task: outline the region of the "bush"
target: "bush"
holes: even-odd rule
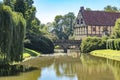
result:
[[[114,46],[116,50],[120,50],[120,39],[115,39],[114,44]]]
[[[108,39],[106,44],[106,48],[109,49],[116,50],[120,50],[120,39]]]
[[[114,39],[108,39],[106,43],[106,48],[109,49],[113,49],[114,50],[115,49],[114,44]]]
[[[120,38],[120,19],[119,17],[116,21],[115,25],[113,29],[113,31],[111,37],[114,38]]]
[[[102,49],[106,49],[106,39],[102,39],[98,37],[88,37],[84,39],[83,38],[81,45],[81,47],[80,48],[82,53],[87,53],[94,50]]]
[[[41,36],[31,35],[27,35],[27,39],[29,40],[24,43],[26,48],[28,48],[34,50],[35,50],[44,54],[53,53],[54,51],[54,46],[51,40],[45,37]]]

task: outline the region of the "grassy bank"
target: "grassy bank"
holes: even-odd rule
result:
[[[25,48],[24,50],[23,57],[24,59],[32,56],[39,56],[40,54],[40,53],[30,49]]]
[[[94,56],[102,57],[115,60],[120,61],[120,51],[114,50],[94,50],[96,51],[92,51],[90,54]]]

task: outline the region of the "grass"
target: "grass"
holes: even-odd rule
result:
[[[102,57],[115,60],[120,61],[120,49],[119,51],[117,50],[111,50],[107,49],[109,50],[105,49],[107,50],[95,50],[89,53],[94,56]]]
[[[40,54],[40,53],[30,49],[25,48],[24,51],[23,55],[23,59],[33,56],[39,56]]]
[[[60,49],[60,47],[61,46],[57,45],[56,44],[55,49]]]
[[[28,58],[32,56],[39,56],[40,54],[40,53],[30,49],[26,48],[24,48],[23,57],[23,59]],[[2,59],[1,55],[0,58],[1,59]]]

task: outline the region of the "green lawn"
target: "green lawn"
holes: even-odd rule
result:
[[[40,53],[30,49],[25,48],[24,51],[23,55],[23,59],[33,56],[39,56],[40,54]]]
[[[32,56],[39,56],[40,54],[40,53],[30,49],[24,48],[23,57],[23,59],[28,58]],[[2,58],[0,55],[0,60]]]
[[[107,49],[109,50],[95,50],[89,53],[94,56],[102,57],[115,60],[120,61],[120,49],[119,51],[117,50],[111,50]]]

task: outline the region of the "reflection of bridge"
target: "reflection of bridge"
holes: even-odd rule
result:
[[[77,49],[79,49],[81,42],[81,40],[57,40],[55,41],[54,42],[54,46],[58,45],[62,48],[63,48],[65,53],[67,53],[67,49],[72,49],[70,48],[74,49],[72,48]]]

